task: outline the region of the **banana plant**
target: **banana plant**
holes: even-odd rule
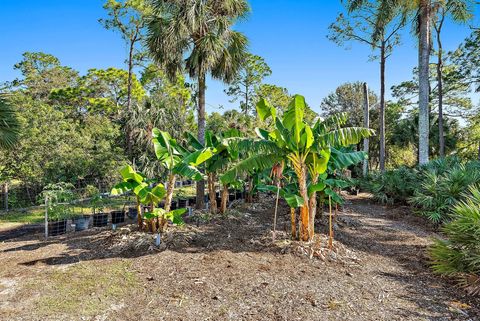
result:
[[[343,115],[325,120],[318,119],[312,127],[304,119],[304,112],[306,105],[304,97],[299,95],[295,95],[281,119],[277,118],[277,110],[265,100],[261,99],[257,105],[257,112],[260,120],[264,121],[270,117],[275,124],[274,130],[257,129],[256,132],[259,138],[255,140],[245,140],[238,145],[252,150],[251,156],[241,161],[221,176],[221,180],[225,183],[232,180],[242,172],[251,172],[271,167],[278,162],[285,161],[293,168],[297,179],[298,189],[298,195],[304,202],[300,207],[300,224],[299,236],[302,241],[312,241],[314,234],[314,222],[316,211],[316,192],[325,188],[325,184],[318,181],[319,177],[327,171],[328,165],[332,152],[332,147],[347,146],[358,143],[362,139],[373,134],[372,130],[359,127],[342,127],[342,120],[347,116]]]
[[[187,149],[183,148],[177,141],[170,136],[167,132],[154,128],[152,132],[153,139],[152,139],[157,159],[167,171],[167,187],[165,205],[164,210],[169,213],[173,196],[174,188],[177,175],[198,181],[203,179],[203,174],[194,166],[197,166],[213,156],[215,152],[210,148],[201,148],[190,154]]]
[[[155,205],[159,203],[165,195],[165,189],[163,184],[158,184],[151,187],[150,184],[151,182],[145,178],[142,174],[135,171],[131,166],[127,165],[120,170],[123,181],[117,184],[112,188],[111,193],[113,195],[120,195],[132,191],[136,198],[136,206],[138,215],[137,216],[139,229],[143,229],[143,221],[141,208],[141,204],[149,205],[151,210],[153,210]]]
[[[156,208],[152,210],[145,213],[145,218],[156,223],[152,232],[156,232],[156,245],[159,246],[161,241],[161,235],[165,230],[166,224],[169,220],[175,225],[183,225],[184,223],[182,216],[186,211],[186,209],[182,208],[170,211],[166,211],[165,209],[160,208]]]
[[[215,135],[212,131],[206,131],[205,136],[205,145],[201,144],[194,135],[188,132],[186,133],[186,137],[189,143],[190,148],[193,154],[203,151],[208,151],[212,153],[209,157],[204,157],[200,158],[196,161],[195,165],[203,164],[207,175],[209,201],[210,205],[210,210],[213,214],[217,212],[216,191],[215,185],[217,181],[217,177],[218,173],[226,168],[230,164],[239,158],[239,152],[234,143],[233,145],[234,139],[241,136],[241,132],[235,129],[231,129],[219,135]],[[220,213],[225,213],[228,199],[228,190],[230,183],[236,183],[234,182],[222,184],[221,200]]]

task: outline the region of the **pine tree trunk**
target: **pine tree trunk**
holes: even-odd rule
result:
[[[131,97],[132,89],[133,67],[133,54],[135,42],[134,40],[130,40],[129,52],[128,65],[128,69],[127,92],[127,99],[126,108],[127,118],[131,117]],[[127,122],[125,129],[127,150],[127,155],[130,160],[133,160],[132,143],[132,131],[130,127]]]
[[[221,202],[220,213],[225,214],[227,209],[227,203],[229,198],[229,194],[228,187],[227,185],[223,185],[222,193],[221,198]]]
[[[364,101],[364,125],[365,129],[370,127],[369,122],[369,104],[368,87],[367,83],[363,83]],[[369,162],[369,158],[363,161],[363,176],[366,177],[368,173]],[[369,150],[369,138],[367,137],[363,140],[364,147],[364,151],[368,156]]]
[[[386,43],[382,42],[381,48],[380,65],[381,82],[380,91],[380,99],[379,120],[380,124],[379,125],[380,136],[379,157],[379,161],[380,171],[383,172],[385,171],[385,61],[386,63],[385,49]]]
[[[418,129],[419,133],[418,160],[419,164],[426,164],[429,160],[429,66],[430,44],[430,25],[431,15],[430,0],[420,0],[420,22],[419,53],[419,60],[418,64],[419,74],[419,118]]]
[[[210,212],[214,215],[217,211],[216,193],[215,186],[215,173],[207,173],[208,185],[209,200]]]
[[[205,74],[199,76],[198,81],[198,133],[198,140],[203,146],[205,142],[205,92],[206,88],[205,79]],[[201,210],[204,206],[205,192],[205,184],[204,180],[202,180],[197,182],[196,187],[196,208]]]
[[[436,28],[436,36],[438,48],[437,72],[438,94],[438,117],[439,139],[439,156],[444,158],[445,154],[445,140],[444,136],[443,115],[443,53],[443,49],[441,39],[441,30],[443,23],[443,18],[439,21],[439,24]]]

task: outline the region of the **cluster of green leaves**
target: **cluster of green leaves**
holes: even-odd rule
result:
[[[418,179],[417,169],[403,166],[393,170],[388,170],[383,173],[379,172],[371,172],[368,177],[359,179],[359,187],[362,189],[372,193],[375,200],[383,204],[402,204],[407,203],[408,199],[413,195]]]
[[[71,184],[61,182],[63,183],[48,184],[41,193],[41,197],[39,197],[39,201],[42,202],[46,201],[47,208],[48,214],[48,219],[51,221],[66,219],[70,218],[74,215],[72,203],[75,199],[75,194],[73,191],[74,186]]]
[[[447,222],[451,220],[451,209],[458,201],[462,200],[467,190],[471,187],[480,184],[480,162],[474,161],[463,163],[456,158],[439,159],[429,163],[419,171],[418,180],[413,195],[409,200],[418,210],[421,215],[425,216],[433,222],[437,224]]]
[[[440,274],[449,276],[457,279],[471,294],[476,295],[480,294],[480,188],[471,186],[463,196],[463,200],[457,203],[453,208],[451,216],[452,220],[443,227],[443,231],[446,235],[448,239],[437,239],[429,249],[430,254],[434,271]]]

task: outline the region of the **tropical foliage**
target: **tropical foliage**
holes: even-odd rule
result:
[[[455,279],[472,294],[480,294],[480,192],[479,188],[471,186],[466,192],[464,196],[464,200],[456,204],[453,208],[452,215],[452,221],[445,225],[442,230],[448,238],[445,240],[438,238],[429,250],[434,271],[440,274],[449,276]]]

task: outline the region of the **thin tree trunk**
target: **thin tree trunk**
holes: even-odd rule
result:
[[[364,101],[364,126],[365,128],[369,128],[369,104],[368,87],[367,83],[363,83]],[[363,162],[363,177],[367,176],[368,172],[368,164],[369,159],[365,159]],[[368,154],[369,152],[369,139],[370,138],[366,137],[363,142],[364,142],[364,152]]]
[[[441,31],[444,19],[444,15],[443,13],[439,23],[435,28],[436,32],[437,43],[438,49],[437,71],[438,93],[438,117],[439,139],[439,156],[444,158],[445,154],[445,140],[444,136],[443,115],[443,49],[441,39]]]
[[[217,211],[216,193],[215,186],[215,173],[208,173],[207,177],[208,181],[209,205],[211,214],[215,214]]]
[[[380,102],[379,117],[380,125],[379,123],[380,136],[379,157],[379,161],[380,171],[383,172],[385,171],[385,61],[386,63],[385,49],[386,43],[382,42],[381,48],[380,67],[380,76],[381,80],[380,93]]]
[[[418,161],[420,165],[428,163],[429,159],[429,66],[430,44],[430,21],[431,15],[430,0],[421,0],[420,5],[420,26],[419,49],[419,60],[418,64],[419,74],[419,121],[418,125],[419,137],[419,153]]]
[[[248,107],[249,109],[248,100],[249,100],[248,93],[248,85],[249,84],[245,83],[245,116],[248,116]]]
[[[135,40],[131,40],[129,48],[128,69],[127,92],[127,104],[126,106],[127,118],[131,116],[131,96],[132,88],[133,66],[133,55]],[[131,161],[133,156],[132,149],[132,136],[131,129],[127,122],[126,129],[125,127],[126,133],[127,155]]]
[[[198,96],[198,140],[203,146],[205,142],[205,92],[206,88],[205,79],[205,74],[199,76],[198,81],[198,91],[199,89]],[[205,191],[205,184],[204,180],[199,180],[196,185],[196,208],[200,209],[204,207]]]
[[[229,197],[228,185],[225,185],[224,183],[221,196],[221,202],[220,213],[225,214],[227,209],[227,204]]]

